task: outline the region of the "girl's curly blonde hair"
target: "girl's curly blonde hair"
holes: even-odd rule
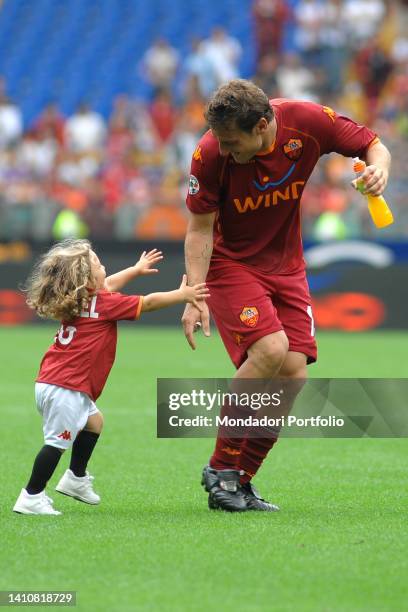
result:
[[[96,287],[91,272],[91,265],[90,254],[92,247],[88,240],[67,239],[54,245],[36,264],[23,290],[27,295],[26,301],[29,307],[35,310],[40,317],[68,321],[72,320],[80,314],[86,307],[90,298]]]

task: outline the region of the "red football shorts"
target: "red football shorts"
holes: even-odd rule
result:
[[[304,270],[289,275],[275,275],[262,272],[251,266],[231,261],[212,263],[207,278],[207,284],[210,290],[211,296],[208,300],[210,311],[226,348],[234,365],[238,368],[246,360],[248,348],[262,337],[283,329],[289,339],[289,350],[306,354],[308,364],[317,360],[317,348],[314,335],[314,325],[309,288]]]

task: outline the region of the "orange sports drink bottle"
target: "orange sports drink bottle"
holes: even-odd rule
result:
[[[363,194],[367,197],[368,208],[374,223],[377,228],[383,228],[393,223],[394,221],[392,213],[385,200],[382,196],[375,196],[371,194]],[[364,193],[365,186],[363,181],[358,179],[363,173],[366,167],[366,163],[358,158],[353,158],[354,165],[353,167],[357,180],[357,189],[362,193]]]

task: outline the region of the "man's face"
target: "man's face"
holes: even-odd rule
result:
[[[237,128],[212,130],[213,135],[217,138],[221,155],[225,156],[231,154],[234,160],[240,164],[245,164],[260,151],[262,150],[262,131],[259,130],[259,126],[255,126],[251,132],[243,131]]]

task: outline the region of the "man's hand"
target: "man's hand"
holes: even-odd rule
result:
[[[192,349],[195,350],[196,346],[193,334],[201,327],[205,336],[210,336],[210,319],[208,306],[204,301],[200,305],[201,309],[201,313],[196,307],[191,304],[186,305],[182,319],[182,322],[185,336]]]
[[[364,182],[364,191],[361,192],[365,195],[370,194],[378,196],[384,192],[388,179],[388,171],[380,168],[374,165],[370,165],[365,167],[364,174],[351,182],[355,189],[358,189],[357,183]]]
[[[202,310],[202,306],[201,302],[210,296],[209,290],[206,285],[205,282],[197,284],[193,286],[187,286],[187,276],[188,275],[184,274],[182,280],[179,290],[181,296],[183,301],[193,305],[201,314]]]
[[[141,256],[139,260],[134,267],[136,275],[145,275],[157,273],[159,270],[151,267],[160,262],[163,258],[162,252],[157,250],[158,249],[154,249],[149,252],[144,251]]]

